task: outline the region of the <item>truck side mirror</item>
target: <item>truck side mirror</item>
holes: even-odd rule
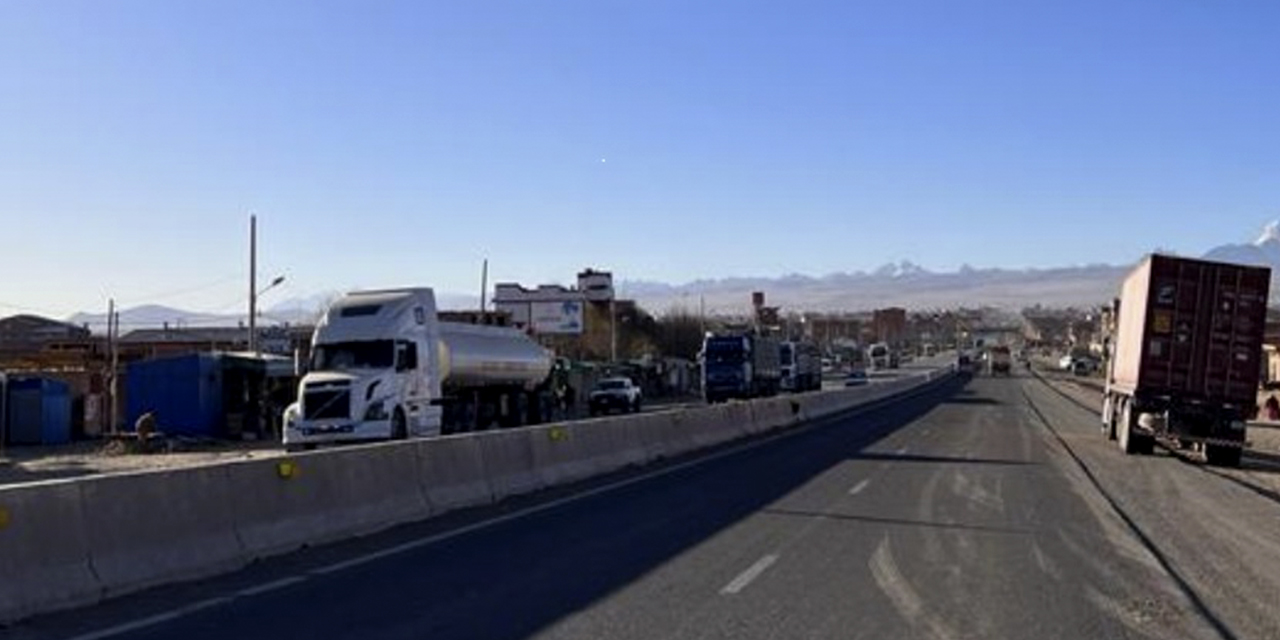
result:
[[[412,371],[417,369],[417,349],[415,343],[407,342],[398,342],[396,352],[396,372]]]

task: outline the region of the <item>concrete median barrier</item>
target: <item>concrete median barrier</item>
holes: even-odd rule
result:
[[[696,447],[692,434],[684,424],[678,422],[677,416],[693,409],[687,409],[680,412],[664,412],[637,416],[631,423],[632,435],[644,451],[644,464],[680,455]]]
[[[299,455],[295,457],[230,463],[227,467],[234,496],[237,529],[246,551],[253,558],[290,551],[301,547],[369,533],[401,523],[424,519],[432,513],[419,483],[419,461],[413,443],[386,443]]]
[[[492,431],[473,435],[479,442],[486,472],[493,492],[494,500],[499,501],[510,496],[534,492],[545,486],[540,472],[535,463],[532,441],[529,430]]]
[[[65,480],[0,488],[0,623],[39,613],[94,603],[101,597],[102,586],[92,569],[82,506],[82,482]]]
[[[487,474],[479,441],[470,436],[450,436],[441,438],[420,440],[413,443],[419,462],[418,479],[421,491],[433,512],[441,512],[453,509],[488,504],[494,501],[494,494]]]
[[[197,578],[235,569],[249,561],[236,533],[233,503],[237,498],[232,492],[228,467],[223,464],[191,468],[99,477],[83,483],[84,519],[93,566],[108,595],[138,590],[163,583]]]
[[[81,604],[166,582],[198,577],[233,569],[257,558],[373,532],[455,509],[493,503],[504,498],[681,455],[845,411],[862,404],[895,396],[946,377],[950,373],[924,373],[862,387],[530,428],[340,448],[281,458],[230,462],[211,466],[0,487],[0,622]]]
[[[532,449],[533,468],[539,476],[541,486],[552,486],[569,483],[607,472],[609,463],[607,459],[610,447],[606,425],[618,423],[612,420],[600,420],[581,423],[553,425],[531,429],[526,432]]]
[[[791,426],[800,421],[802,404],[800,396],[786,396],[759,400],[750,404],[751,416],[748,429],[753,434],[766,432]]]
[[[749,434],[751,421],[750,404],[746,402],[728,402],[679,413],[676,417],[676,423],[692,438],[693,448],[697,449],[715,446]]]

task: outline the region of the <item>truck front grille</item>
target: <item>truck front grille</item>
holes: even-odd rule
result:
[[[329,419],[350,419],[350,390],[345,388],[340,390],[308,390],[305,394],[303,405],[304,412],[304,419],[308,420]]]

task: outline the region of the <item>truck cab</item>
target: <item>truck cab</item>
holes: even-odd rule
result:
[[[750,341],[744,336],[708,336],[705,340],[701,356],[704,394],[706,400],[713,403],[733,398],[742,398],[749,397],[753,371]]]
[[[429,289],[360,292],[348,295],[334,303],[319,322],[314,333],[310,369],[299,382],[297,401],[286,410],[283,439],[286,446],[328,442],[402,438],[411,435],[439,435],[443,409],[434,401],[441,397],[441,379],[430,364],[439,361],[440,333],[433,292]]]

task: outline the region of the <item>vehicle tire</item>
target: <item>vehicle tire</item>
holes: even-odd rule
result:
[[[407,438],[407,419],[402,409],[397,407],[393,414],[391,425],[391,440],[402,440]]]
[[[1101,433],[1109,440],[1116,440],[1117,436],[1116,427],[1116,402],[1112,396],[1105,396],[1102,413],[1102,422]]]
[[[1117,429],[1117,438],[1118,446],[1122,452],[1128,455],[1136,455],[1141,453],[1143,446],[1141,441],[1145,438],[1141,434],[1135,433],[1137,424],[1137,417],[1132,410],[1132,401],[1126,401],[1121,412]]]
[[[640,413],[642,408],[642,404],[640,399],[638,399],[633,403],[632,410],[633,413]]]
[[[1209,465],[1227,467],[1239,467],[1241,463],[1243,449],[1238,447],[1233,447],[1218,445],[1206,445],[1205,450],[1205,455],[1206,461]]]

